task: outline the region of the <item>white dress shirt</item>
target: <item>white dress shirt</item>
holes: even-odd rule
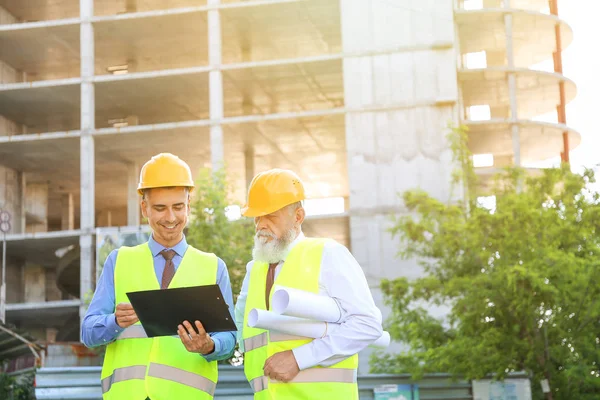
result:
[[[329,332],[326,336],[293,349],[293,353],[301,371],[318,365],[325,367],[333,365],[357,353],[372,343],[382,335],[382,314],[375,304],[363,271],[358,263],[345,246],[335,242],[327,242],[323,251],[319,283],[319,293],[334,298],[340,307],[342,314],[339,328]],[[248,291],[248,284],[251,271],[254,261],[250,261],[247,265],[247,270],[235,308],[235,316],[238,329],[238,340],[241,352],[244,352],[242,336],[244,313]],[[305,236],[302,232],[288,247],[288,253]],[[284,262],[280,262],[275,271],[276,278]]]

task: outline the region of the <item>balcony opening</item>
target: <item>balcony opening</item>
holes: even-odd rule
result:
[[[464,0],[463,5],[463,9],[466,10],[476,10],[483,9],[483,0]]]
[[[476,121],[485,121],[491,119],[491,111],[489,105],[474,105],[476,106],[471,106],[467,108],[467,116],[469,120]]]
[[[465,64],[466,68],[471,69],[487,68],[487,58],[486,51],[482,51],[478,52],[469,53],[465,54]]]
[[[490,213],[494,214],[496,209],[496,196],[482,196],[477,198],[477,203],[479,207],[484,208],[490,211]]]
[[[494,158],[493,154],[474,154],[472,158],[473,160],[473,166],[476,168],[492,167],[494,164]]]
[[[333,197],[329,198],[308,199],[304,201],[304,207],[307,216],[327,215],[334,214],[339,214],[344,213],[345,209],[345,199],[342,197]]]

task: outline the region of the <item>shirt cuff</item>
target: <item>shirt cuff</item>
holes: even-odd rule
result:
[[[109,316],[107,324],[107,329],[109,329],[111,333],[112,332],[116,333],[120,333],[126,329],[121,327],[117,324],[115,315],[114,313]]]
[[[108,315],[106,323],[106,331],[110,338],[111,337],[112,337],[111,341],[113,340],[121,333],[126,329],[121,327],[117,324],[115,313]],[[104,343],[108,343],[109,342],[106,337],[102,339]]]
[[[211,337],[214,343],[214,350],[209,354],[203,355],[205,354],[200,354],[208,362],[217,361],[220,355],[221,349],[222,349],[222,345],[221,340],[217,337]]]
[[[313,367],[319,363],[314,359],[312,352],[313,352],[313,343],[311,342],[296,348],[292,349],[295,358],[299,368],[299,370],[304,370]]]

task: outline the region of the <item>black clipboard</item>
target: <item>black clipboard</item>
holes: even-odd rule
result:
[[[148,337],[169,336],[177,335],[178,325],[187,320],[197,332],[194,321],[199,320],[207,332],[238,331],[218,284],[213,285],[197,286],[180,288],[151,290],[147,291],[128,292],[127,295]]]

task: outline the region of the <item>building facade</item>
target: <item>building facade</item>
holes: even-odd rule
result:
[[[349,247],[364,269],[376,299],[387,316],[379,286],[380,279],[423,274],[414,261],[397,259],[398,243],[387,232],[393,216],[407,213],[397,194],[418,186],[440,199],[449,199],[452,157],[445,139],[448,123],[468,125],[470,150],[489,161],[479,171],[484,178],[503,165],[525,165],[565,153],[579,144],[580,136],[566,125],[564,105],[576,95],[575,84],[561,74],[560,53],[572,40],[572,29],[556,15],[556,4],[542,0],[133,0],[0,0],[0,208],[10,214],[11,224],[7,239],[6,294],[5,320],[36,335],[43,342],[78,342],[79,322],[85,310],[85,297],[95,286],[97,228],[116,227],[134,231],[142,225],[136,188],[140,166],[153,155],[165,151],[177,154],[194,168],[224,166],[237,189],[235,196],[242,203],[248,183],[256,172],[275,167],[294,169],[305,181],[310,199],[337,199],[343,206],[340,212],[310,216],[305,225],[306,234],[332,237]],[[553,72],[531,68],[546,60],[554,60]],[[553,112],[557,115],[553,123],[535,118]]]

